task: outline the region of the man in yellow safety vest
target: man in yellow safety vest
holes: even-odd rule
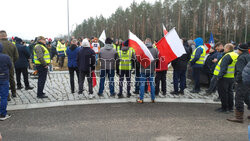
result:
[[[65,40],[64,39],[60,39],[62,40],[58,41],[56,51],[57,49],[57,53],[59,58],[59,66],[61,70],[64,64],[65,54],[67,48],[66,47]]]

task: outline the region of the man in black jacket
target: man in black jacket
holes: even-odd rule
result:
[[[22,39],[21,38],[17,38],[16,41],[16,46],[18,50],[19,56],[19,58],[15,64],[16,77],[17,85],[17,89],[22,89],[23,87],[22,88],[20,77],[21,79],[21,72],[23,75],[23,77],[25,85],[25,90],[30,90],[34,88],[32,87],[30,87],[28,79],[28,68],[29,64],[28,59],[30,58],[30,54],[26,48],[26,47],[21,44],[22,43]]]
[[[238,60],[235,67],[235,80],[237,84],[236,88],[235,103],[235,108],[236,106],[235,113],[235,118],[228,119],[228,121],[237,122],[243,123],[244,105],[244,101],[248,106],[249,111],[250,109],[249,97],[250,93],[250,87],[245,85],[242,80],[242,72],[244,68],[250,60],[250,56],[248,50],[248,46],[245,44],[243,44],[238,47],[238,53],[240,54],[238,58]]]
[[[82,46],[83,46],[80,50],[77,55],[77,63],[79,71],[79,92],[77,93],[82,94],[83,92],[83,88],[85,77],[87,77],[89,89],[89,97],[90,99],[93,98],[93,91],[92,76],[92,72],[95,68],[95,61],[96,63],[95,56],[95,52],[90,48],[90,44],[88,40],[86,39],[85,38],[82,42]]]

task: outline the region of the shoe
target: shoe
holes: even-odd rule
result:
[[[2,116],[1,114],[0,119],[0,121],[3,121],[11,117],[11,115],[7,114],[5,115],[7,116]]]
[[[127,93],[127,98],[130,98],[131,96],[130,92],[128,95]]]
[[[40,96],[38,96],[36,97],[40,99],[47,98],[49,97],[45,95],[44,95]]]
[[[216,98],[212,101],[218,102],[222,100],[218,97],[219,98]]]
[[[22,86],[18,86],[17,89],[17,90],[21,90],[23,87]]]
[[[10,95],[9,97],[8,95],[7,101],[11,101]]]
[[[119,98],[123,98],[125,97],[121,94],[118,94],[118,98],[121,99]]]
[[[12,93],[12,97],[15,97],[13,98],[17,97],[16,94],[17,93]]]
[[[197,90],[194,90],[190,91],[190,93],[199,93],[201,91]]]
[[[184,91],[179,91],[178,94],[184,95]]]
[[[155,103],[155,100],[151,100],[151,103]]]
[[[111,94],[110,96],[111,98],[115,98],[115,94]]]
[[[139,91],[133,91],[134,94],[139,94]]]
[[[178,95],[178,92],[173,91],[171,92],[169,93],[173,95]]]
[[[83,94],[83,92],[81,91],[79,91],[78,94]]]
[[[29,86],[24,89],[26,90],[31,90],[35,87],[31,87]]]
[[[229,111],[222,108],[219,108],[215,110],[216,112],[223,113],[229,113]]]
[[[240,112],[236,110],[235,110],[235,117],[233,118],[227,119],[227,120],[232,122],[243,123],[243,114],[245,113],[241,112]]]
[[[142,104],[143,102],[143,100],[137,99],[137,103],[138,103]]]
[[[100,97],[104,97],[103,94],[99,94],[98,92],[98,96]]]
[[[250,119],[250,116],[247,116],[247,119]]]
[[[93,94],[89,94],[89,99],[92,99],[93,98]]]
[[[72,94],[76,93],[74,92],[76,91],[71,91]]]

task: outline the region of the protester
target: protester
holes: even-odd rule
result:
[[[77,40],[75,39],[74,38],[71,42],[71,46],[67,48],[66,53],[68,57],[68,68],[70,76],[70,83],[71,89],[71,93],[75,93],[74,77],[74,73],[76,72],[78,80],[79,83],[79,71],[77,63],[77,55],[80,49],[77,45]]]
[[[119,43],[119,41],[120,40],[116,39],[113,45],[114,49],[118,52],[119,51],[121,47]]]
[[[10,57],[7,55],[2,53],[3,48],[1,42],[0,45],[0,77],[0,100],[1,98],[0,105],[0,120],[2,121],[7,119],[11,117],[11,115],[8,115],[7,112],[7,101],[9,93],[9,70],[10,70],[12,66],[12,62]],[[0,138],[1,140],[1,136]]]
[[[250,87],[244,84],[242,80],[242,72],[244,68],[250,60],[250,56],[248,51],[248,47],[247,44],[241,44],[238,48],[239,57],[238,58],[235,67],[235,80],[237,84],[235,88],[236,88],[235,103],[235,118],[227,119],[230,121],[234,122],[238,122],[243,123],[244,105],[244,103],[248,105],[248,109],[250,110],[250,98],[249,100],[250,92]],[[250,115],[249,118],[250,120]]]
[[[159,54],[158,49],[153,47],[152,42],[150,38],[148,38],[145,40],[145,44],[151,53],[154,60],[150,62],[152,63],[146,68],[144,68],[141,64],[140,69],[141,76],[140,84],[141,82],[140,89],[140,96],[137,101],[139,103],[143,103],[145,88],[145,82],[146,84],[148,80],[150,84],[151,96],[151,102],[154,103],[155,101],[155,91],[154,78],[154,74],[156,66],[156,62],[160,59],[158,58]]]
[[[203,66],[205,62],[205,58],[206,52],[205,47],[203,45],[203,39],[199,37],[200,38],[196,38],[194,41],[196,45],[196,48],[193,52],[191,56],[190,65],[191,63],[192,70],[192,74],[194,81],[194,87],[192,91],[189,92],[194,93],[199,93],[200,91],[200,73]]]
[[[118,98],[123,98],[123,93],[122,95],[123,89],[123,84],[124,76],[126,77],[127,85],[127,96],[129,99],[131,95],[130,91],[131,87],[131,77],[132,63],[135,59],[135,55],[132,50],[128,47],[128,42],[129,42],[128,40],[124,42],[122,47],[121,50],[118,51],[118,54],[119,58],[117,62],[117,66],[116,68],[119,75],[119,91]]]
[[[109,38],[108,37],[105,41],[105,46],[102,48],[101,48],[99,56],[101,70],[100,75],[100,82],[98,95],[102,97],[103,95],[105,79],[106,75],[108,75],[109,81],[110,95],[111,97],[115,97],[115,93],[114,88],[115,84],[114,83],[115,67],[115,63],[118,58],[118,54],[116,50],[115,50],[113,45],[112,44],[112,40]]]
[[[28,74],[28,68],[29,64],[28,60],[30,57],[30,55],[28,51],[25,46],[22,45],[21,42],[22,44],[22,40],[21,38],[17,38],[16,41],[16,46],[18,50],[19,55],[19,59],[16,61],[15,66],[16,77],[17,85],[17,89],[19,89],[19,90],[23,88],[21,82],[21,73],[22,73],[24,81],[25,86],[25,90],[31,90],[34,88],[29,85]]]
[[[15,45],[13,44],[9,41],[8,42],[7,35],[6,31],[2,30],[1,32],[0,30],[0,43],[2,43],[3,49],[2,53],[7,55],[10,56],[12,62],[12,66],[9,73],[10,74],[9,77],[10,80],[9,80],[11,92],[12,93],[12,97],[16,97],[16,85],[14,77],[14,65],[17,60],[19,57],[18,51]],[[8,101],[12,100],[11,99],[9,94]]]
[[[82,94],[83,92],[83,88],[85,77],[87,77],[88,84],[89,90],[89,98],[93,98],[93,92],[92,75],[92,71],[96,70],[95,69],[95,52],[90,48],[90,44],[87,38],[82,41],[82,47],[78,53],[77,56],[77,63],[79,70],[79,90],[78,94]]]
[[[172,94],[176,94],[174,95],[182,94],[182,95],[184,94],[184,90],[186,87],[186,74],[187,66],[191,56],[192,50],[191,46],[190,48],[186,39],[183,39],[183,43],[186,53],[187,54],[184,54],[180,57],[176,59],[171,63],[173,67],[173,77],[174,91],[169,93]],[[180,86],[180,91],[179,89]]]
[[[40,98],[48,98],[43,91],[47,77],[48,69],[48,67],[50,63],[50,54],[47,48],[46,47],[46,40],[43,36],[39,36],[37,39],[38,42],[37,43],[34,48],[34,60],[36,67],[38,71],[38,80],[37,93],[37,97]]]
[[[62,69],[64,65],[65,54],[66,48],[65,40],[64,39],[60,39],[62,40],[58,41],[56,50],[57,50],[58,55],[59,59],[59,65],[60,69]]]
[[[96,65],[97,63],[98,57],[100,50],[100,43],[99,45],[98,40],[99,39],[95,38],[93,40],[92,46],[93,48],[92,49],[94,50],[96,58]]]
[[[242,73],[242,75],[243,83],[248,86],[250,86],[250,62],[249,62],[244,69]]]
[[[234,50],[234,48],[232,44],[226,44],[225,47],[224,52],[226,53],[216,66],[214,73],[214,75],[217,75],[218,82],[217,87],[218,85],[218,92],[221,97],[221,108],[217,109],[218,112],[223,112],[225,113],[233,111],[233,104],[234,106],[233,97],[233,89],[234,79],[235,65],[237,61],[238,55],[237,53],[233,52]]]

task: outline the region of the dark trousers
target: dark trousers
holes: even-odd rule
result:
[[[22,86],[21,83],[21,74],[22,74],[24,79],[24,83],[26,88],[29,87],[28,75],[28,71],[27,68],[16,68],[15,71],[16,71],[16,75],[17,87],[21,87]]]
[[[236,86],[235,104],[235,108],[236,106],[237,111],[242,112],[244,112],[244,104],[245,102],[247,106],[248,104],[248,108],[250,111],[249,95],[250,97],[250,87],[245,85],[242,83],[238,83]]]
[[[16,85],[14,77],[14,68],[13,65],[9,71],[10,75],[9,76],[9,80],[11,92],[12,94],[16,94]]]
[[[41,65],[37,65],[36,67],[38,72],[38,81],[37,94],[38,98],[39,96],[43,96],[44,94],[43,92],[45,84],[47,78],[48,68],[45,68],[45,67]]]
[[[184,90],[186,86],[186,70],[174,70],[173,73],[173,79],[174,91],[177,92],[179,91],[179,85],[180,87],[180,91],[184,91]]]
[[[0,115],[2,116],[6,116],[7,112],[7,101],[9,93],[9,82],[8,80],[6,81],[1,80],[0,83]]]
[[[192,74],[194,81],[195,85],[194,86],[194,90],[196,91],[200,91],[200,74],[201,68],[194,68],[193,66],[192,70]]]
[[[64,62],[65,56],[60,56],[59,59],[59,66],[61,69],[64,65]]]
[[[120,76],[119,81],[119,95],[122,95],[123,88],[123,84],[124,76],[126,77],[127,85],[127,95],[132,95],[130,94],[131,84],[130,86],[131,80],[131,71],[129,70],[120,70],[119,78]]]
[[[217,91],[216,90],[217,82],[217,76],[214,75],[210,81],[210,85],[209,86],[208,91],[213,92]],[[219,97],[220,97],[220,96],[219,95]]]
[[[70,76],[70,82],[71,88],[71,92],[74,92],[75,90],[74,76],[74,72],[76,72],[78,80],[79,83],[79,72],[78,67],[68,67]]]
[[[50,53],[51,60],[53,60],[54,57],[57,56],[57,51],[52,49],[52,51]]]
[[[165,70],[166,71],[162,71],[156,72],[155,83],[156,83],[155,90],[155,94],[156,96],[159,95],[159,94],[160,89],[159,91],[160,83],[161,81],[161,89],[163,93],[163,95],[166,95],[166,84],[167,86],[166,79],[167,71]]]
[[[135,71],[135,92],[138,92],[139,94],[140,86],[140,74],[138,66]]]
[[[233,88],[234,80],[230,78],[223,78],[218,81],[218,92],[221,97],[222,109],[225,110],[232,110],[233,108],[234,103],[233,100]]]
[[[83,87],[85,79],[86,76],[87,78],[89,89],[89,94],[93,94],[93,90],[92,77],[91,72],[79,71],[80,75],[79,73],[79,92],[82,92],[83,91]]]

